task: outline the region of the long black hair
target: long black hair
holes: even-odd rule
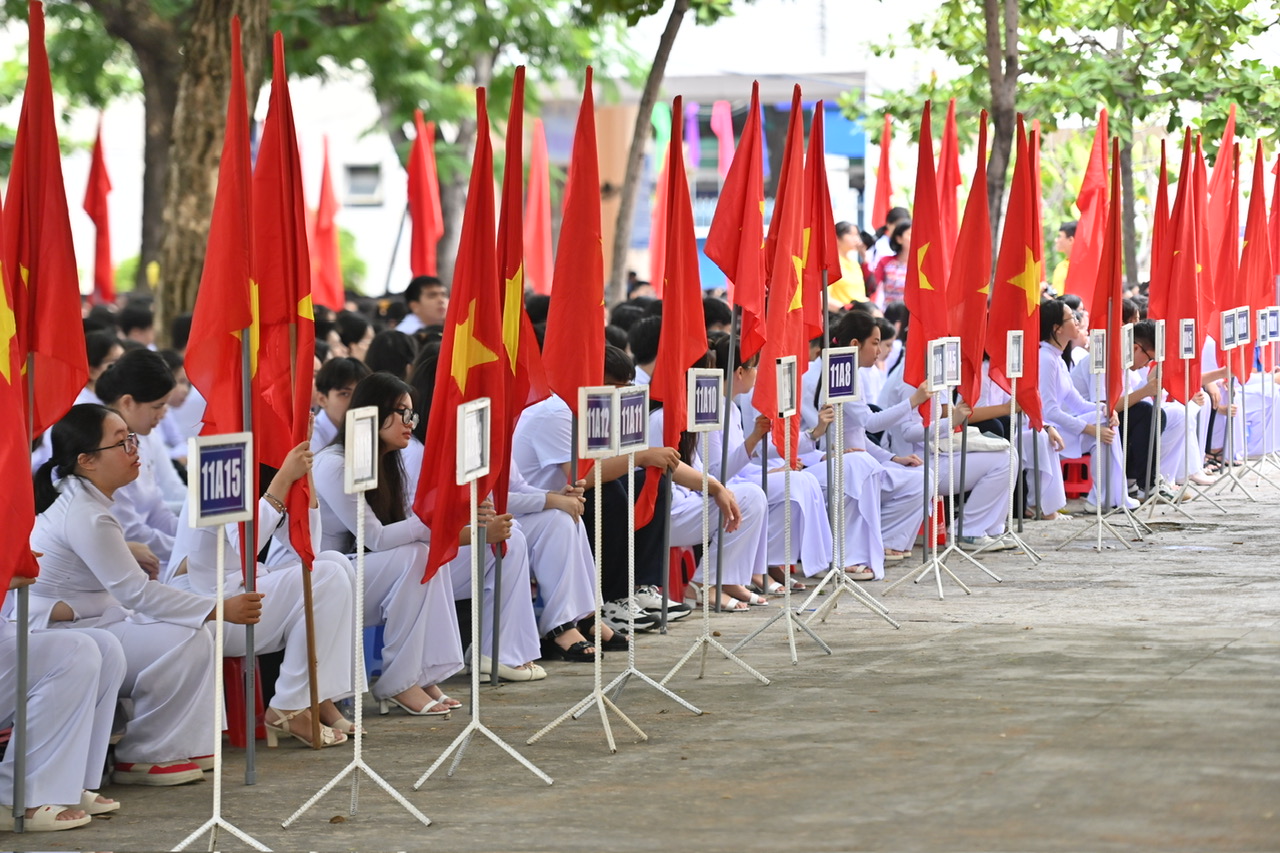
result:
[[[101,374],[95,384],[95,392],[104,403],[113,404],[126,394],[131,396],[136,403],[149,403],[161,399],[171,392],[176,384],[172,369],[160,354],[143,348],[128,351],[114,364]]]
[[[419,416],[419,422],[413,431],[415,436],[425,444],[425,440],[431,406],[433,401],[438,362],[441,345],[440,341],[431,341],[422,346],[414,363],[409,382],[415,392],[415,410]]]
[[[378,460],[378,488],[366,491],[366,498],[370,507],[381,523],[389,524],[404,520],[406,516],[404,493],[405,475],[403,464],[399,453],[382,453],[379,447]],[[401,380],[387,373],[373,373],[361,380],[353,392],[350,407],[354,409],[366,406],[377,406],[379,429],[389,418],[401,416],[394,411],[400,398],[408,394],[412,400],[415,395],[414,389]],[[342,446],[345,442],[345,430],[339,430],[335,443]]]
[[[36,512],[41,513],[48,509],[58,498],[59,492],[53,482],[54,473],[61,480],[74,474],[80,455],[93,452],[101,445],[104,423],[107,417],[116,413],[111,409],[100,404],[75,404],[51,429],[52,456],[39,467],[34,476],[34,488]]]

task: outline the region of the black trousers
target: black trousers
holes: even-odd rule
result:
[[[627,479],[623,477],[601,485],[602,521],[602,597],[605,602],[627,597]],[[667,555],[662,547],[665,523],[670,507],[670,497],[665,475],[658,488],[658,494],[651,523],[635,531],[635,573],[637,586],[666,584]],[[595,489],[588,489],[585,494],[586,503],[583,520],[594,550]],[[635,494],[639,498],[645,481],[646,469],[637,469],[635,476]]]
[[[1134,479],[1145,492],[1154,484],[1160,460],[1151,458],[1157,429],[1162,430],[1165,425],[1165,416],[1161,410],[1157,419],[1154,405],[1149,401],[1144,400],[1132,406],[1126,411],[1120,413],[1120,430],[1125,429],[1125,420],[1128,419],[1128,440],[1124,447],[1126,476],[1130,479]]]

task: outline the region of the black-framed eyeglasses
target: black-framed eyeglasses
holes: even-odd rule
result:
[[[86,452],[91,453],[122,447],[128,455],[132,455],[138,450],[138,439],[137,434],[132,432],[127,434],[123,440],[115,444],[94,448]]]
[[[420,420],[420,416],[413,409],[406,407],[393,409],[393,413],[399,415],[404,425],[415,429]]]

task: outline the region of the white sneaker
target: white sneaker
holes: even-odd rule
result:
[[[655,612],[661,611],[663,598],[661,590],[658,586],[651,585],[637,587],[634,599],[639,606],[646,611]],[[679,618],[672,615],[677,612],[686,613],[691,611],[690,607],[683,603],[667,599],[668,618]]]

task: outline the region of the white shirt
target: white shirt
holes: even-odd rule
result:
[[[34,630],[46,627],[54,604],[61,601],[71,606],[77,620],[93,620],[92,624],[101,625],[120,621],[132,611],[151,619],[199,629],[213,608],[213,600],[173,588],[148,578],[128,549],[122,527],[111,513],[112,501],[88,481],[72,475],[61,482],[59,499],[37,518],[30,539],[31,549],[42,553],[39,579],[31,588],[31,625]]]
[[[338,436],[338,427],[334,425],[325,411],[321,410],[315,416],[310,447],[313,453],[317,453],[329,445]]]
[[[52,457],[51,434],[53,430],[49,429],[43,434],[40,445],[32,454],[32,469],[33,473],[46,461]],[[101,401],[95,393],[87,388],[82,388],[78,394],[74,404],[77,405],[86,403],[101,404]]]
[[[573,456],[572,439],[572,413],[568,405],[558,396],[554,395],[523,410],[517,423],[512,442],[512,460],[530,487],[544,492],[561,490],[568,482],[567,475],[561,466],[571,461]]]
[[[406,334],[412,335],[425,326],[416,315],[411,311],[400,321],[395,330]]]
[[[224,532],[228,539],[224,567],[224,597],[244,592],[238,524],[226,524],[220,532],[218,527],[193,528],[189,524],[187,505],[180,515],[179,531],[175,539],[173,554],[161,577],[163,581],[206,596],[214,596],[216,591],[217,533]],[[265,499],[260,499],[258,504],[257,547],[255,555],[275,539],[290,548],[287,516],[279,512]],[[320,511],[316,509],[310,511],[312,541],[320,541]],[[258,575],[290,566],[297,568],[296,561],[270,566],[258,562]],[[185,558],[186,564],[184,575],[175,574]]]
[[[138,437],[141,468],[136,480],[115,492],[111,512],[122,526],[127,540],[145,543],[164,564],[171,556],[174,536],[177,531],[177,516],[171,507],[171,503],[181,505],[186,495],[186,489],[173,467],[163,440],[156,432]]]
[[[344,492],[345,447],[336,444],[328,447],[314,457],[313,477],[320,506],[320,519],[322,533],[318,550],[333,550],[349,554],[354,549],[354,535],[357,524],[357,495]],[[369,551],[383,551],[413,542],[429,542],[430,532],[424,523],[410,510],[405,520],[386,525],[380,521],[366,502],[364,506],[365,546]]]
[[[651,384],[651,375],[639,366],[637,365],[635,368],[636,377],[635,375],[634,385],[646,385]]]

